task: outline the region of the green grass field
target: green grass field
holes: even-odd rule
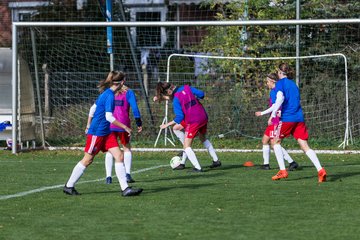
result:
[[[290,173],[288,179],[274,182],[271,178],[278,170],[263,171],[253,167],[242,167],[243,162],[250,160],[257,165],[262,163],[262,153],[218,153],[223,165],[220,169],[211,170],[205,167],[205,173],[192,173],[188,162],[188,169],[181,171],[173,171],[169,166],[169,160],[176,154],[171,152],[153,153],[134,152],[133,170],[134,186],[144,188],[144,192],[138,197],[125,198],[120,195],[117,179],[110,186],[104,183],[104,165],[103,154],[97,156],[93,165],[89,167],[76,186],[82,196],[67,196],[62,193],[62,186],[67,180],[73,168],[82,156],[82,151],[42,151],[23,153],[14,156],[8,151],[0,151],[0,239],[88,239],[263,239],[358,239],[360,235],[360,164],[358,155],[318,155],[328,172],[328,182],[318,184],[316,170],[304,154],[291,154],[303,168]],[[203,166],[209,165],[211,161],[206,153],[198,153],[198,158]],[[278,166],[272,154],[271,161],[273,167]]]

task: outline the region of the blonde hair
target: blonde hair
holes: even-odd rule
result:
[[[125,76],[126,76],[124,72],[120,71],[110,71],[106,79],[99,82],[98,87],[101,94],[105,89],[106,89],[110,87],[115,84],[118,84],[125,80]]]

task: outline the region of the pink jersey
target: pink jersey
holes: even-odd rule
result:
[[[128,127],[130,127],[130,120],[129,113],[130,105],[126,97],[127,91],[124,91],[115,96],[114,105],[114,110],[113,115],[116,119],[118,121],[124,124]],[[113,131],[124,131],[124,129],[117,126],[113,124],[110,124],[110,130]]]
[[[174,96],[178,98],[180,102],[182,110],[184,114],[185,118],[184,120],[186,124],[190,124],[197,123],[199,124],[208,122],[208,118],[205,109],[192,92],[190,87],[188,85],[184,85],[184,89],[175,93]]]

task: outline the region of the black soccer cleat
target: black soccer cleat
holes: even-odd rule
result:
[[[185,169],[185,164],[180,164],[180,165],[172,169],[175,170],[181,170]]]
[[[290,164],[288,170],[291,171],[293,171],[299,167],[299,165],[294,161],[291,163]]]
[[[73,187],[68,187],[65,185],[63,189],[63,192],[68,195],[82,195]]]
[[[211,166],[210,164],[210,168],[216,168],[221,166],[221,163],[219,159],[218,161],[213,161]]]
[[[127,183],[134,183],[135,181],[131,176],[130,174],[126,174],[126,177]]]
[[[142,188],[137,189],[129,187],[127,188],[123,191],[122,192],[122,196],[126,197],[139,195],[143,190]]]
[[[271,169],[269,164],[263,164],[265,165],[261,165],[259,168],[259,169],[264,170],[270,170]]]
[[[112,177],[110,176],[106,178],[106,184],[111,184],[112,182]]]

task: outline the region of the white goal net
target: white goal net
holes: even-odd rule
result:
[[[205,99],[201,101],[209,116],[209,133],[221,138],[228,137],[234,137],[261,138],[267,123],[267,117],[257,118],[254,113],[268,108],[269,90],[266,85],[266,75],[270,73],[276,73],[276,69],[281,62],[288,62],[293,69],[295,69],[295,60],[299,59],[301,63],[299,78],[297,82],[301,93],[301,103],[311,138],[319,142],[335,141],[342,145],[347,145],[350,136],[349,127],[348,85],[347,70],[347,58],[342,54],[330,54],[295,57],[266,57],[262,58],[240,57],[231,57],[190,54],[172,54],[168,59],[167,80],[177,86],[188,84],[205,91]],[[166,104],[165,109],[170,108],[165,114],[164,121],[170,121],[172,116],[171,104]],[[192,65],[194,61],[196,65],[195,70]]]

